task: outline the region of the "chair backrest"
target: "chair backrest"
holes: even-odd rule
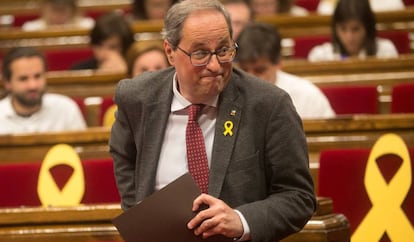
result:
[[[413,79],[413,83],[408,83],[394,85],[392,91],[391,108],[391,112],[394,113],[414,113],[414,81]]]
[[[72,65],[77,62],[93,57],[93,53],[92,49],[88,47],[77,48],[65,47],[67,48],[52,49],[44,51],[45,55],[48,65],[48,70],[51,71],[65,70],[69,70]]]
[[[294,1],[295,5],[302,7],[306,9],[310,12],[316,12],[317,8],[319,4],[320,0],[296,0]]]
[[[394,144],[383,143],[389,148],[374,151],[375,147],[379,142],[377,142],[372,149],[347,149],[325,150],[320,153],[319,175],[319,179],[317,195],[319,196],[332,198],[335,213],[342,213],[347,217],[350,223],[350,229],[352,236],[352,241],[360,241],[361,235],[362,227],[366,228],[367,224],[372,220],[377,220],[377,225],[370,229],[372,233],[376,234],[377,238],[373,240],[366,239],[368,235],[363,235],[366,241],[385,241],[386,237],[392,241],[398,241],[393,239],[399,236],[389,229],[394,225],[399,225],[403,228],[410,227],[408,233],[403,235],[410,239],[414,233],[412,226],[414,221],[414,187],[411,183],[407,186],[400,182],[402,178],[411,180],[414,173],[414,148],[407,149],[411,158],[406,161],[402,157],[400,151],[392,152],[391,150],[395,148]],[[397,201],[398,205],[396,207],[388,208],[383,204],[393,200],[398,200],[397,195],[399,191],[395,191],[395,184],[401,189],[406,189],[403,194],[405,198]],[[388,189],[380,190],[384,187],[381,181],[373,183],[374,187],[367,185],[370,180],[372,185],[372,175],[379,175]],[[381,212],[376,215],[376,210],[385,210],[390,209],[395,215],[391,215],[392,218],[382,217]],[[403,221],[397,221],[397,214],[402,211]],[[385,223],[390,226],[381,227],[380,223]],[[380,141],[385,141],[384,135]],[[397,136],[390,134],[386,137]],[[407,173],[412,174],[406,178]],[[368,177],[368,173],[372,174]]]
[[[405,5],[406,6],[410,6],[414,5],[414,0],[403,0],[403,1]]]
[[[312,49],[314,47],[318,45],[320,45],[326,42],[330,42],[332,38],[328,35],[319,35],[317,36],[303,36],[295,37],[294,40],[293,53],[293,57],[298,58],[307,59],[309,53]]]
[[[37,191],[37,184],[41,166],[41,162],[25,162],[21,163],[0,164],[0,185],[0,207],[38,206],[41,205]],[[112,159],[91,159],[81,161],[84,170],[85,188],[84,196],[81,201],[82,204],[115,203],[120,203],[120,197],[116,185],[114,176],[113,163]],[[58,185],[63,183],[68,177],[66,167],[56,167],[53,172],[55,180]]]
[[[376,86],[327,86],[325,87],[320,87],[321,91],[325,94],[329,101],[336,114],[378,114],[378,92]]]
[[[396,48],[399,54],[409,54],[410,52],[410,41],[409,32],[405,31],[393,31],[389,30],[391,31],[379,31],[377,36],[387,39],[391,40]]]

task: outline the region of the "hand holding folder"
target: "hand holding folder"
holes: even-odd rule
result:
[[[195,198],[202,194],[190,174],[186,173],[160,190],[149,196],[144,200],[117,217],[113,219],[113,223],[126,242],[219,242],[229,242],[234,240],[223,236],[213,236],[206,239],[194,235],[193,231],[188,229],[186,225],[195,215],[196,213],[192,211],[192,204]]]

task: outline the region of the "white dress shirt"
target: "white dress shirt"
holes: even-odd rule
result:
[[[29,133],[55,131],[81,130],[86,128],[86,124],[82,114],[78,106],[71,98],[57,94],[43,94],[41,109],[37,112],[28,117],[19,116],[12,107],[11,98],[8,96],[1,100],[0,101],[0,134],[8,134]]]

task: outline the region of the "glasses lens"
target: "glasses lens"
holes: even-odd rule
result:
[[[190,55],[191,63],[195,66],[203,66],[208,64],[211,58],[212,54],[211,52],[207,51],[196,51],[198,52],[194,52]],[[233,47],[229,48],[224,48],[219,50],[215,52],[215,54],[220,64],[221,63],[227,63],[233,61],[234,58],[236,53],[236,47]]]
[[[235,48],[233,47],[231,48],[226,48],[219,51],[218,50],[217,57],[220,63],[225,63],[233,61],[233,60],[235,56]]]

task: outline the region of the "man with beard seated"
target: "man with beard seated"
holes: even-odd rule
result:
[[[3,83],[8,95],[0,101],[0,134],[6,134],[27,133],[53,131],[74,130],[86,129],[86,124],[78,105],[70,98],[62,95],[45,93],[47,84],[45,74],[46,74],[47,64],[44,55],[37,49],[30,47],[18,47],[9,51],[3,59],[2,74]]]

